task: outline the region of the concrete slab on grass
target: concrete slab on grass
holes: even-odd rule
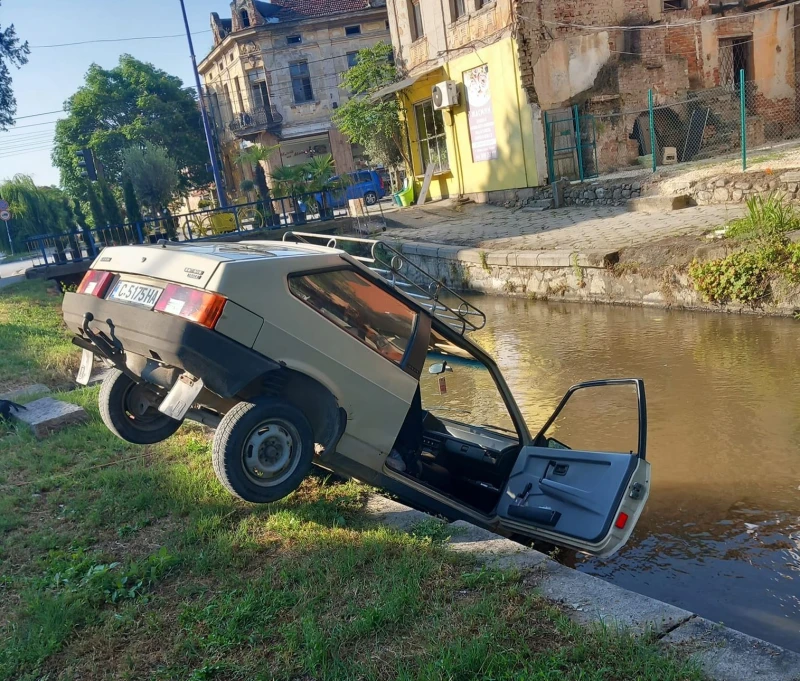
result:
[[[572,619],[583,624],[601,622],[605,624],[629,629],[637,633],[652,631],[661,634],[693,617],[693,613],[677,607],[619,587],[587,574],[582,573],[549,560],[545,563],[538,589],[545,598],[566,604]]]
[[[539,565],[548,559],[546,555],[471,524],[466,521],[460,520],[449,524],[454,531],[448,543],[449,548],[455,552],[474,554],[478,561],[486,566],[501,569],[507,569],[512,568],[525,569]]]
[[[366,512],[387,526],[400,531],[408,531],[423,521],[431,520],[433,516],[411,508],[400,503],[377,495],[371,495],[366,505]]]
[[[27,409],[12,413],[15,420],[29,427],[37,438],[42,438],[51,433],[61,430],[66,427],[78,423],[82,423],[88,421],[88,416],[83,408],[77,405],[60,401],[50,397],[45,397],[25,405]]]
[[[714,623],[700,617],[695,617],[676,628],[662,639],[662,644],[670,646],[681,652],[690,654],[708,676],[716,681],[798,681],[800,677],[800,655],[742,633]]]
[[[17,402],[26,398],[38,395],[44,395],[52,392],[48,386],[41,384],[33,384],[31,385],[23,386],[0,395],[0,400],[7,400]]]

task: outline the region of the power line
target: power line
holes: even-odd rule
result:
[[[0,154],[0,158],[5,158],[23,155],[34,153],[42,151],[46,151],[52,149],[51,145],[41,147],[28,149],[27,150],[4,153]]]
[[[10,129],[17,130],[25,128],[42,126],[47,125],[52,125],[63,119],[59,119],[52,121],[39,123],[29,124],[19,126],[15,125]]]
[[[83,45],[101,43],[111,43],[135,41],[164,39],[185,37],[185,33],[177,34],[150,36],[129,37],[125,38],[99,39],[75,42],[46,45],[31,45],[30,49],[45,49]],[[198,35],[212,32],[209,28],[208,30],[192,32],[192,35]]]
[[[60,110],[45,112],[16,117],[14,120],[18,120],[36,117],[47,115],[65,113],[64,109]]]

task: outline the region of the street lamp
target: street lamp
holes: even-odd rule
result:
[[[198,71],[192,39],[185,7],[184,0],[179,0],[181,7],[190,53],[195,80],[198,93],[201,113],[211,164],[215,184],[220,205],[223,209],[227,207],[227,202],[218,165],[208,117],[206,109],[204,96]]]

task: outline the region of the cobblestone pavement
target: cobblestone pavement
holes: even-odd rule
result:
[[[455,207],[447,201],[422,207],[390,212],[386,214],[389,227],[383,238],[407,241],[417,241],[501,250],[548,250],[552,249],[599,250],[614,250],[627,246],[640,245],[664,238],[708,231],[722,226],[728,221],[742,214],[742,207],[713,205],[658,213],[629,212],[623,207],[592,206],[574,207],[543,211],[513,210],[495,206],[471,204]]]

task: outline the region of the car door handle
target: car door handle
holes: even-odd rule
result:
[[[513,518],[517,518],[531,521],[542,525],[551,526],[555,526],[561,517],[561,513],[552,509],[537,507],[531,508],[512,504],[508,509],[508,515]]]
[[[573,486],[543,478],[538,483],[541,490],[546,494],[554,498],[567,502],[585,509],[593,513],[601,514],[592,500],[592,493]]]

